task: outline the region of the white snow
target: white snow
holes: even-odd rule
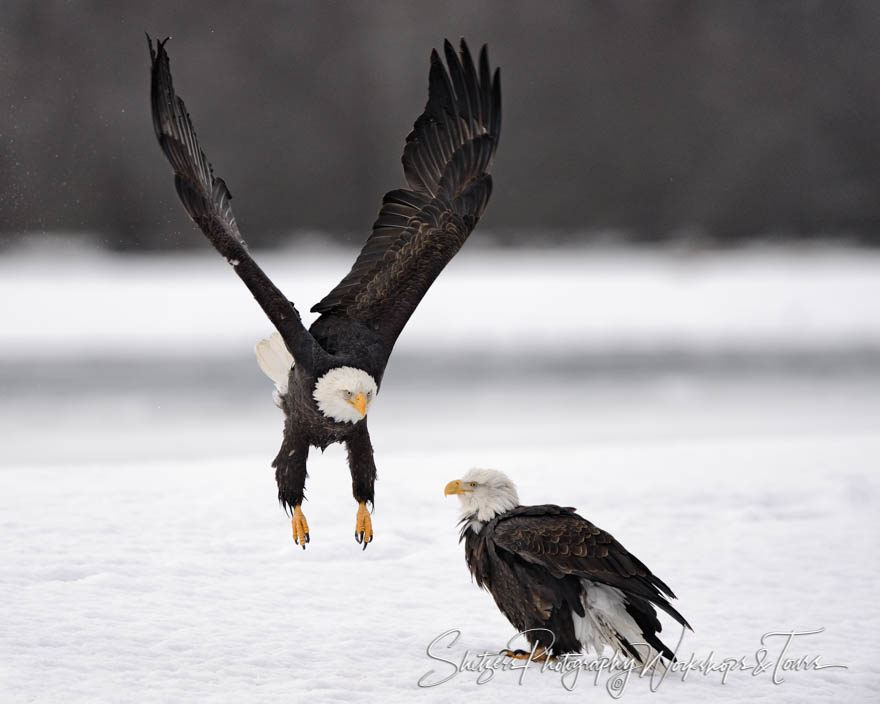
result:
[[[505,647],[514,630],[469,578],[457,536],[458,501],[443,497],[443,486],[472,466],[499,467],[515,479],[522,501],[570,504],[618,538],[671,586],[695,632],[685,636],[679,654],[754,660],[763,633],[824,628],[791,644],[791,657],[814,656],[849,668],[782,673],[785,683],[773,685],[770,672],[677,676],[653,692],[635,676],[622,692],[624,701],[867,701],[880,681],[876,581],[880,568],[880,475],[880,375],[874,365],[852,370],[832,355],[819,374],[809,369],[670,369],[661,363],[630,369],[584,366],[524,375],[523,369],[546,364],[521,331],[523,325],[561,325],[555,297],[572,290],[589,326],[555,329],[553,339],[612,349],[629,343],[711,350],[789,344],[825,352],[875,345],[878,260],[869,254],[706,256],[689,267],[667,255],[603,255],[604,261],[541,254],[496,256],[476,252],[474,262],[455,267],[404,334],[369,417],[379,472],[373,542],[364,553],[353,539],[355,512],[343,447],[311,452],[306,510],[312,539],[305,553],[292,543],[289,522],[278,507],[270,462],[280,444],[282,418],[249,350],[267,332],[258,310],[225,267],[197,258],[73,261],[70,270],[13,257],[0,264],[4,305],[0,365],[0,478],[0,700],[14,702],[196,701],[413,702],[609,701],[608,674],[581,673],[572,694],[553,672],[498,672],[483,686],[467,671],[432,689],[416,685],[431,670],[442,679],[452,667],[425,654],[430,641],[453,628],[462,632],[454,646],[433,652],[453,659]],[[433,368],[424,363],[434,346],[479,345],[481,311],[497,310],[492,336],[524,353],[521,367],[468,368],[459,354]],[[328,272],[309,274],[303,263],[288,257],[272,269],[292,295],[325,293]],[[29,360],[30,351],[48,344],[54,361]],[[526,276],[529,260],[542,262],[539,275]],[[772,637],[767,646],[774,659],[782,643]],[[795,327],[814,324],[816,339]],[[603,304],[623,316],[603,318]],[[481,295],[489,280],[498,298]],[[585,267],[584,281],[566,280]],[[473,321],[450,313],[467,308]]]
[[[811,349],[822,350],[880,346],[880,252],[826,249],[812,250],[759,249],[724,253],[692,253],[585,250],[559,251],[483,250],[469,245],[451,263],[426,296],[399,343],[399,351],[427,353],[480,351],[490,347],[495,355],[544,354],[553,347],[604,352],[654,350],[737,351]],[[0,345],[4,355],[35,356],[175,353],[230,355],[271,332],[260,309],[212,251],[202,253],[175,257],[66,254],[53,259],[25,252],[0,259],[0,301],[4,301]],[[308,309],[347,273],[356,251],[310,251],[302,252],[255,252],[255,258],[309,321]]]

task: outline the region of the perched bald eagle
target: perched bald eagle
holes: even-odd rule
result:
[[[569,508],[552,505],[521,506],[515,485],[504,473],[494,470],[474,469],[445,486],[445,495],[458,494],[462,504],[461,531],[467,565],[477,584],[491,593],[501,611],[518,631],[525,632],[536,659],[593,649],[599,655],[605,644],[640,663],[648,663],[658,654],[670,661],[675,655],[656,635],[662,630],[654,606],[661,608],[683,626],[691,627],[666,598],[676,598],[670,588],[616,540]],[[503,651],[515,657],[528,657],[533,654],[520,651]]]
[[[261,368],[276,382],[276,401],[286,416],[282,446],[274,462],[280,502],[292,515],[293,539],[304,548],[311,535],[302,508],[309,448],[346,443],[354,497],[358,504],[354,538],[365,547],[374,537],[368,506],[373,504],[376,473],[366,415],[379,390],[386,365],[398,335],[437,276],[465,242],[486,207],[493,186],[489,168],[498,143],[501,123],[500,74],[490,71],[485,45],[476,65],[463,39],[458,54],[447,40],[444,45],[446,68],[435,50],[431,53],[427,105],[406,139],[402,160],[408,188],[387,192],[369,238],[347,276],[311,311],[321,314],[307,330],[295,308],[249,255],[230,206],[230,193],[224,181],[215,175],[199,144],[185,105],[174,91],[165,41],[153,43],[148,36],[152,66],[151,97],[154,128],[161,148],[173,167],[176,189],[189,215],[247,286],[280,335],[258,344],[256,351]]]

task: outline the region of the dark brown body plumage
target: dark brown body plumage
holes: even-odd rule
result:
[[[230,206],[230,193],[224,181],[216,177],[198,143],[186,106],[174,92],[165,42],[150,43],[152,66],[151,102],[156,136],[174,171],[176,189],[188,213],[214,246],[233,267],[278,330],[295,361],[286,394],[281,403],[286,416],[283,444],[274,462],[281,504],[290,509],[303,501],[308,450],[342,441],[347,446],[355,500],[372,504],[376,472],[366,420],[342,424],[320,413],[312,396],[316,381],[334,367],[350,366],[367,372],[379,386],[389,357],[400,332],[439,273],[461,247],[483,213],[491,193],[492,181],[488,171],[501,133],[500,74],[490,72],[485,46],[476,65],[464,40],[458,53],[447,41],[444,45],[446,68],[436,51],[431,53],[428,102],[406,140],[402,160],[408,188],[387,192],[370,236],[347,277],[311,310],[321,315],[307,331],[294,305],[277,289],[248,253]]]
[[[578,515],[574,509],[550,505],[516,507],[484,523],[477,534],[471,528],[473,517],[464,517],[461,538],[465,544],[466,563],[477,584],[490,592],[499,608],[518,631],[530,631],[526,636],[531,644],[550,649],[557,655],[582,651],[582,643],[576,638],[572,615],[584,616],[585,610],[581,597],[584,579],[619,589],[627,600],[626,610],[641,630],[647,643],[670,659],[674,653],[656,637],[662,628],[653,606],[659,607],[684,626],[690,628],[686,620],[667,600],[675,596],[667,585],[609,534]],[[632,646],[628,653],[640,661],[641,653]]]

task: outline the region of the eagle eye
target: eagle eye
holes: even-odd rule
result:
[[[473,481],[469,483],[469,484],[471,488],[476,488],[478,484],[474,481]]]
[[[352,392],[348,390],[344,391],[344,398],[347,399],[351,399],[352,397]]]

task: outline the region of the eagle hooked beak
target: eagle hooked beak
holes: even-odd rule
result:
[[[361,416],[365,415],[367,403],[366,397],[364,393],[358,393],[354,398],[347,401],[359,412]]]
[[[461,480],[459,478],[448,483],[445,487],[444,492],[444,496],[447,496],[453,494],[472,493],[472,489],[464,488]]]

